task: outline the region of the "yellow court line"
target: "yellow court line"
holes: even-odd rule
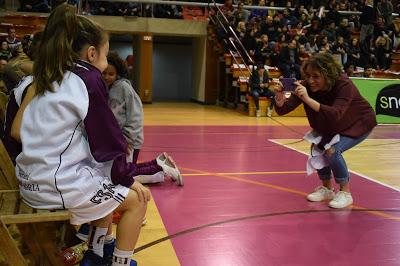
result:
[[[305,171],[270,171],[268,172],[238,172],[226,173],[222,172],[218,173],[196,173],[182,174],[182,176],[198,176],[217,175],[263,175],[282,174],[304,174],[307,172]],[[188,168],[182,168],[180,169],[184,169],[188,170]]]
[[[212,175],[229,179],[247,183],[257,185],[274,189],[299,195],[304,196],[308,195],[308,193],[294,189],[292,189],[280,186],[258,181],[250,180],[243,178],[226,174],[216,173],[212,173],[190,168],[180,168],[190,171],[199,173],[202,175]],[[392,220],[399,221],[400,221],[400,217],[394,216],[383,212],[377,211],[367,211],[367,213]],[[361,206],[353,205],[352,204],[352,208],[357,209],[368,209],[366,208]],[[285,172],[280,172],[283,173]]]
[[[167,240],[160,243],[147,249],[144,249],[139,252],[134,254],[133,257],[138,263],[138,265],[145,266],[167,265],[172,266],[179,266],[180,264],[179,260],[176,254],[176,252],[171,240]],[[142,246],[153,241],[160,239],[168,235],[168,233],[157,206],[155,202],[153,196],[147,206],[146,218],[147,222],[145,226],[142,227],[141,231],[136,247]]]

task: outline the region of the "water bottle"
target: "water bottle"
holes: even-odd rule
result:
[[[68,248],[64,249],[61,254],[64,264],[67,265],[74,265],[81,261],[84,255],[84,252],[88,249],[87,244],[88,243],[84,242]]]

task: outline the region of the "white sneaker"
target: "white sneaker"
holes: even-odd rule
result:
[[[272,110],[273,109],[269,108],[267,110],[267,116],[270,117],[272,116]]]
[[[353,199],[351,193],[343,191],[339,191],[329,203],[329,207],[338,209],[340,208],[344,208],[351,205],[353,203]]]
[[[261,115],[261,114],[260,110],[256,110],[256,117],[260,117]]]
[[[314,202],[318,202],[326,200],[330,200],[334,198],[335,194],[334,191],[328,188],[323,186],[320,186],[316,188],[314,192],[308,195],[307,196],[307,200]]]
[[[184,186],[184,182],[183,177],[180,173],[178,168],[175,162],[172,158],[171,156],[167,155],[167,156],[170,161],[174,166],[177,170],[178,169],[179,174],[177,178],[176,178],[173,176],[171,176],[172,180],[176,183],[176,185],[180,186]]]
[[[170,177],[175,181],[177,185],[182,186],[184,184],[182,175],[181,175],[179,170],[172,158],[169,156],[164,152],[165,153],[160,154],[156,159],[158,165],[162,168],[165,175]]]

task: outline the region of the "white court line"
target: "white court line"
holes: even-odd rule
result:
[[[365,175],[349,169],[349,172],[360,176],[361,177],[376,183],[388,188],[392,189],[398,192],[400,192],[400,189],[397,188],[384,183],[375,179],[369,177]],[[274,143],[285,147],[298,152],[304,154],[308,156],[309,154],[305,152],[289,146],[281,143],[276,140],[271,139],[267,139],[270,141]]]

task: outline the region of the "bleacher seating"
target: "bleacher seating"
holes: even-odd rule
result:
[[[199,7],[183,6],[183,9],[182,14],[184,19],[189,20],[202,20],[206,21],[208,17],[208,10],[203,11],[203,8]]]
[[[8,29],[12,27],[16,30],[17,37],[21,39],[25,35],[33,34],[36,32],[44,29],[47,20],[47,16],[38,16],[20,15],[16,14],[10,15],[11,14],[1,17],[0,30],[0,38],[3,38],[7,36]]]

